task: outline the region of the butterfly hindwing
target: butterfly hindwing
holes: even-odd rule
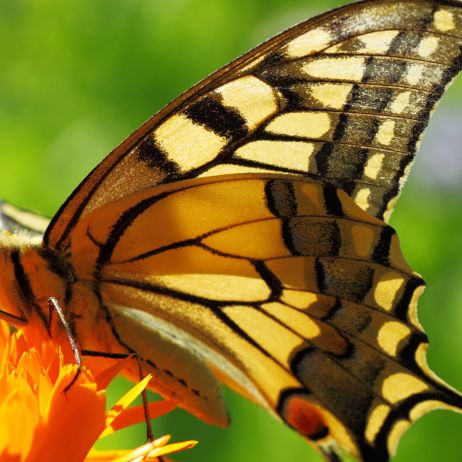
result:
[[[78,279],[91,280],[107,312],[105,320],[112,327],[116,341],[98,346],[103,350],[126,348],[142,357],[155,378],[152,385],[162,393],[179,400],[182,406],[211,422],[216,421],[223,405],[213,382],[199,377],[190,355],[200,357],[222,380],[282,418],[326,454],[338,446],[365,461],[385,461],[395,449],[399,433],[424,412],[439,407],[461,407],[461,398],[432,375],[425,363],[426,338],[416,318],[416,302],[424,283],[403,260],[395,232],[386,224],[362,211],[343,191],[304,180],[265,175],[234,175],[183,181],[146,190],[103,207],[82,218],[71,235],[72,255],[79,255],[73,264]],[[88,323],[75,321],[80,340],[88,337]],[[157,348],[159,336],[174,349]],[[168,375],[159,364],[169,364]]]
[[[45,239],[48,246],[58,248],[65,244],[79,217],[106,203],[158,184],[200,176],[252,172],[290,173],[332,184],[346,191],[359,206],[378,217],[388,217],[412,163],[414,155],[433,108],[461,66],[461,39],[462,13],[458,2],[418,0],[397,1],[381,0],[354,3],[300,24],[273,38],[201,82],[154,116],[105,159],[85,180],[60,210],[47,231]]]

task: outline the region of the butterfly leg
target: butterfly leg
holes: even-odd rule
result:
[[[21,315],[17,315],[4,310],[0,310],[0,319],[4,320],[11,323],[15,325],[26,325],[28,321],[25,315],[22,311],[22,310],[18,309]]]
[[[142,392],[142,397],[144,413],[146,426],[146,437],[148,442],[152,442],[154,440],[151,419],[148,404],[148,400],[146,388],[144,388]],[[144,379],[144,373],[141,360],[137,357],[136,359],[138,364],[139,376],[140,381]]]
[[[98,357],[102,357],[110,359],[126,359],[130,357],[133,357],[133,354],[118,353],[106,352],[92,350],[82,349],[81,351],[81,355],[84,356]]]
[[[149,410],[147,392],[145,387],[142,392],[142,396],[144,412],[145,416],[146,428],[146,433],[147,441],[150,442],[154,441],[154,438],[151,418]],[[137,356],[137,360],[139,372],[139,377],[140,381],[144,379],[144,373],[141,360]],[[158,457],[158,462],[165,462],[165,459],[162,457]]]
[[[76,382],[82,371],[82,366],[81,355],[77,344],[69,324],[66,319],[57,299],[53,297],[49,297],[48,302],[50,313],[49,319],[51,326],[52,313],[56,312],[60,321],[64,328],[66,336],[68,340],[74,355],[75,361],[78,367],[77,371],[69,384],[65,387],[64,391],[66,394],[74,384]]]

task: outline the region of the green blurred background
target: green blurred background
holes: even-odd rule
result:
[[[0,197],[51,216],[78,183],[108,152],[147,118],[194,83],[263,40],[293,24],[344,2],[303,0],[168,0],[0,0]],[[393,223],[400,233],[403,250],[410,264],[426,278],[429,286],[420,304],[420,318],[431,340],[429,363],[438,374],[458,389],[462,389],[462,160],[460,154],[462,138],[462,80],[450,89],[431,124],[416,165],[393,218]],[[172,433],[175,440],[195,438],[201,442],[195,449],[177,456],[178,461],[273,461],[320,461],[319,456],[296,435],[255,406],[226,391],[233,424],[229,430],[212,429],[181,411],[155,422],[156,434]],[[420,420],[403,438],[396,461],[462,461],[462,416],[439,410]],[[103,447],[127,447],[144,442],[144,427],[140,426],[104,442]],[[121,380],[111,389],[111,399],[115,399],[128,384]]]

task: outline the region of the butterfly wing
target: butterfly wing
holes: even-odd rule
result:
[[[19,208],[3,200],[0,200],[0,232],[18,233],[31,238],[42,238],[45,232],[50,220],[34,212]]]
[[[69,235],[81,216],[104,204],[158,184],[207,175],[250,172],[278,172],[298,175],[342,188],[365,210],[377,217],[388,217],[411,165],[418,145],[433,108],[461,66],[461,40],[462,14],[459,2],[416,0],[382,0],[354,3],[300,24],[275,37],[202,81],[150,119],[110,154],[85,180],[62,207],[47,231],[44,242],[51,248],[67,246]]]
[[[154,376],[153,386],[202,418],[213,421],[216,415],[224,415],[216,389],[198,381],[202,371],[190,357],[199,356],[225,383],[274,412],[334,461],[337,445],[364,461],[385,461],[393,451],[402,432],[423,413],[438,407],[462,407],[461,397],[438,380],[424,363],[427,340],[416,318],[416,302],[424,283],[403,261],[396,234],[390,227],[361,210],[342,190],[285,176],[235,175],[183,181],[146,190],[97,209],[81,219],[70,236],[76,278],[88,281],[106,311],[104,323],[112,327],[112,343],[100,347],[106,351],[115,348],[138,353]],[[80,340],[93,336],[95,326],[75,318]],[[159,334],[175,346],[175,351],[147,347],[158,344]],[[159,366],[168,363],[168,374]],[[163,361],[171,354],[175,360]]]

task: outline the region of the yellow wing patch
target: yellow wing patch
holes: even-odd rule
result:
[[[216,157],[227,142],[226,138],[220,136],[195,123],[183,115],[179,114],[173,116],[158,128],[154,133],[154,137],[160,148],[164,150],[169,158],[174,158],[181,169],[186,171],[192,169],[212,160]]]
[[[331,126],[331,121],[330,117],[327,113],[317,112],[306,112],[295,112],[281,115],[269,123],[265,128],[269,133],[284,135],[295,137],[312,138],[320,138],[330,130]]]
[[[232,108],[238,111],[245,120],[248,128],[252,131],[258,127],[266,120],[278,112],[278,101],[275,95],[274,90],[271,86],[253,76],[246,76],[226,84],[216,90],[222,99],[221,101],[224,106]],[[254,100],[258,100],[259,104],[254,104]]]

